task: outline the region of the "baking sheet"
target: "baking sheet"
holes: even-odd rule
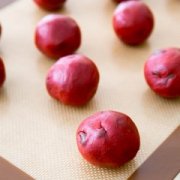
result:
[[[81,28],[83,38],[81,48],[77,51],[84,54],[93,59],[99,68],[101,77],[99,87],[97,93],[91,102],[83,107],[79,108],[62,105],[48,96],[45,86],[45,79],[47,71],[54,61],[45,57],[35,48],[34,41],[34,30],[37,23],[42,17],[49,13],[37,8],[31,0],[19,0],[18,2],[11,5],[0,11],[0,20],[3,26],[3,36],[0,43],[0,53],[4,60],[7,72],[7,80],[0,92],[0,154],[36,179],[49,180],[112,180],[127,179],[160,144],[180,123],[180,99],[168,100],[157,96],[149,90],[144,80],[143,73],[143,66],[145,61],[152,52],[157,49],[167,47],[178,47],[180,43],[180,24],[178,23],[180,18],[180,2],[176,0],[146,0],[146,2],[151,8],[155,16],[155,28],[153,34],[146,43],[139,47],[129,47],[120,42],[114,34],[111,23],[112,15],[115,5],[109,0],[100,0],[96,1],[86,0],[70,0],[66,3],[65,8],[56,13],[67,14],[75,18]],[[76,147],[75,134],[77,127],[82,120],[96,111],[109,109],[123,112],[129,115],[134,121],[138,127],[141,137],[141,148],[135,159],[121,168],[117,169],[107,169],[94,167],[83,160]]]

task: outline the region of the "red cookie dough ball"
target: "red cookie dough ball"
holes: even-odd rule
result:
[[[3,62],[1,58],[0,59],[0,88],[2,86],[5,80],[6,76],[5,71],[5,67]]]
[[[1,34],[2,30],[1,23],[0,25],[0,37],[1,39]]]
[[[66,0],[34,0],[35,3],[42,8],[46,10],[51,11],[59,9],[62,7]]]
[[[130,1],[128,0],[113,0],[114,2],[119,3],[126,1]]]
[[[120,39],[125,43],[129,45],[138,45],[144,42],[150,35],[153,29],[154,23],[153,15],[149,8],[143,2],[139,1],[132,0],[132,1],[123,2],[119,4],[114,13],[113,20],[113,24],[114,30],[118,37]]]
[[[119,167],[134,158],[140,146],[140,139],[138,131],[136,126],[130,117],[122,113],[113,111],[102,111],[104,112],[99,112],[89,117],[82,122],[79,127],[76,134],[76,138],[79,151],[86,160],[94,165],[108,167]]]
[[[51,96],[56,99],[65,104],[76,106],[84,105],[85,104],[93,97],[96,92],[98,86],[99,80],[99,73],[97,68],[95,64],[88,58],[82,55],[74,54],[76,55],[70,55],[62,58],[57,61],[50,69],[47,76],[46,82],[46,86],[48,91],[50,95]]]
[[[165,97],[173,98],[176,97],[180,96],[180,49],[178,48],[166,48],[168,49],[161,50],[152,54],[150,58],[146,61],[144,68],[144,72],[145,78],[147,82],[151,89],[159,95]]]
[[[52,14],[54,15],[49,15],[43,18],[38,24],[36,28],[35,35],[35,43],[38,49],[47,56],[51,58],[57,59],[64,56],[71,54],[78,49],[81,43],[81,34],[80,29],[76,22],[72,18],[62,15],[56,15]]]

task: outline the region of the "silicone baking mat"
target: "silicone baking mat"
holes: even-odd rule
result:
[[[36,179],[49,180],[112,180],[127,179],[168,136],[180,123],[180,99],[170,100],[164,99],[154,94],[148,87],[145,82],[143,75],[143,66],[145,61],[153,51],[160,48],[173,47],[179,46],[180,42],[180,24],[178,23],[180,18],[180,2],[176,0],[145,0],[153,11],[155,18],[155,27],[152,35],[146,43],[138,47],[129,47],[120,42],[115,35],[112,28],[112,14],[115,8],[115,4],[110,0],[100,0],[96,1],[88,0],[68,0],[64,8],[56,13],[66,14],[75,18],[82,30],[82,44],[78,52],[86,55],[95,61],[99,69],[101,78],[97,93],[90,103],[83,107],[79,108],[66,106],[54,100],[48,96],[45,86],[45,79],[48,69],[55,62],[43,56],[35,47],[34,42],[34,30],[37,23],[41,18],[49,13],[40,9],[30,0],[20,0],[5,8],[0,10],[0,20],[3,27],[3,34],[0,44],[0,54],[3,58],[6,66],[7,78],[3,88],[0,89],[0,155],[7,159]],[[97,168],[89,164],[83,160],[77,149],[75,137],[76,130],[80,122],[89,115],[100,110],[114,110],[126,113],[133,119],[139,130],[141,138],[141,148],[135,159],[118,169]]]

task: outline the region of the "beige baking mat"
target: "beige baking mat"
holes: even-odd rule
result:
[[[180,2],[175,0],[146,0],[154,13],[156,22],[154,31],[148,42],[139,47],[129,47],[119,42],[114,33],[111,25],[112,13],[115,7],[111,0],[100,0],[96,1],[88,0],[69,0],[64,9],[59,13],[68,14],[75,18],[81,27],[83,38],[82,45],[78,52],[83,53],[93,59],[99,68],[101,77],[98,92],[91,102],[87,106],[80,108],[75,108],[63,105],[50,98],[47,93],[45,87],[45,77],[48,69],[54,62],[40,54],[33,44],[35,26],[40,19],[48,13],[37,8],[31,0],[19,0],[18,2],[11,5],[0,11],[0,20],[3,26],[3,36],[0,42],[0,54],[4,59],[7,71],[7,80],[0,92],[0,155],[1,155],[38,180],[122,180],[127,178],[159,145],[180,123],[180,99],[174,100],[168,100],[160,98],[150,91],[144,80],[143,73],[143,64],[152,51],[158,48],[180,45]],[[90,165],[83,160],[76,147],[75,134],[78,125],[82,120],[96,111],[109,109],[123,112],[131,116],[137,125],[141,136],[141,148],[135,159],[121,168],[115,170],[99,168]]]

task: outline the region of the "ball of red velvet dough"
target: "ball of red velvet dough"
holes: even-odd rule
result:
[[[119,3],[126,1],[130,1],[128,0],[113,0],[114,2]]]
[[[82,122],[77,130],[76,137],[78,148],[83,157],[89,162],[94,165],[105,167],[119,167],[131,160],[135,157],[139,149],[140,145],[140,138],[137,127],[131,119],[131,118],[124,114],[119,112],[111,111],[103,111],[95,114],[89,117]]]
[[[113,24],[114,30],[118,37],[120,39],[125,43],[129,45],[138,45],[143,43],[150,35],[153,29],[154,24],[154,20],[153,15],[151,11],[148,6],[143,3],[144,2],[138,1],[133,0],[131,1],[123,2],[119,4],[114,13],[113,18]]]
[[[52,11],[60,9],[64,4],[66,0],[34,0],[35,3],[42,8],[49,11]]]
[[[2,28],[0,23],[0,37],[1,39]]]
[[[2,59],[0,57],[0,88],[2,86],[5,80],[6,76],[5,71],[5,67]]]
[[[150,57],[146,62],[144,68],[144,72],[145,78],[148,84],[153,91],[159,95],[165,97],[172,98],[179,97],[180,95],[180,49],[178,48],[168,48],[156,52],[150,56]]]
[[[81,34],[80,29],[76,21],[71,18],[67,16],[61,15],[49,15],[45,17],[44,17],[38,24],[36,28],[35,35],[35,43],[38,49],[47,56],[51,58],[57,59],[64,56],[71,54],[78,49],[81,43]]]
[[[56,99],[65,104],[69,105],[78,106],[86,104],[94,95],[96,92],[98,86],[99,80],[99,73],[97,68],[93,61],[86,57],[82,55],[74,54],[76,55],[70,55],[62,58],[57,61],[50,69],[47,76],[46,82],[46,86],[48,91],[50,95],[51,96]]]

